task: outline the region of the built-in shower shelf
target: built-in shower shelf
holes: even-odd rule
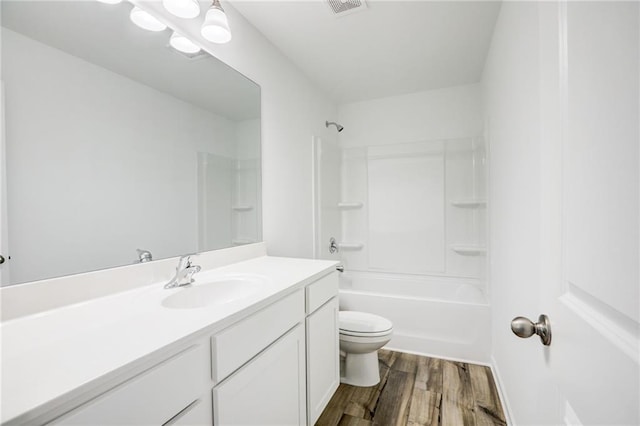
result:
[[[456,207],[465,208],[482,208],[486,207],[486,203],[487,204],[485,199],[457,199],[459,200],[455,200],[451,201],[451,204]]]
[[[363,249],[364,245],[363,243],[357,242],[338,242],[338,246],[340,249],[351,250],[359,250]]]
[[[338,208],[346,210],[349,209],[359,209],[363,207],[363,203],[361,202],[339,202],[338,204]]]
[[[232,206],[232,210],[237,211],[249,211],[253,210],[253,206],[247,205],[239,205],[235,206]]]
[[[486,247],[478,245],[452,245],[451,248],[454,252],[461,255],[470,256],[477,256],[486,254]]]
[[[232,239],[232,244],[237,245],[251,244],[256,242],[256,241],[249,239]]]

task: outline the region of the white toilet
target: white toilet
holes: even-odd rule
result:
[[[340,349],[344,357],[341,361],[341,383],[365,387],[377,385],[380,381],[377,351],[391,340],[392,332],[392,322],[387,319],[377,315],[354,311],[339,311],[339,329]]]

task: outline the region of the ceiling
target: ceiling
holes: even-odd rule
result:
[[[127,2],[114,5],[103,4],[96,1],[14,1],[2,0],[1,5],[2,26],[116,73],[122,75],[221,116],[236,121],[258,118],[260,114],[260,87],[220,61],[208,55],[198,59],[189,59],[168,47],[170,29],[158,34],[140,29],[130,21],[129,15],[132,5]]]
[[[309,78],[326,91],[335,102],[343,103],[479,82],[500,6],[500,1],[400,1],[369,0],[367,9],[344,15],[334,15],[327,3],[321,0],[285,1],[260,1],[230,0],[235,8],[267,38],[298,66]]]

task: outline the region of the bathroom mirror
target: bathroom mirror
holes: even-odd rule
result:
[[[2,71],[8,231],[9,274],[3,270],[3,286],[136,263],[139,249],[151,251],[154,260],[190,253],[261,241],[260,86],[206,53],[190,57],[168,47],[171,29],[153,33],[135,26],[128,17],[133,5],[126,2],[114,5],[91,1],[2,1]]]

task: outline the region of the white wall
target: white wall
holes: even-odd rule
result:
[[[6,87],[6,105],[9,209],[12,282],[22,282],[131,263],[137,258],[136,248],[150,249],[157,259],[194,250],[197,241],[196,202],[196,150],[231,158],[236,154],[236,123],[117,74],[3,28],[3,77]],[[104,242],[87,246],[87,240]]]
[[[344,147],[348,147],[415,142],[429,140],[464,138],[481,134],[482,128],[481,95],[480,86],[476,84],[421,92],[366,101],[350,103],[339,106],[340,123],[346,128],[340,135],[340,142]]]
[[[226,45],[218,45],[205,41],[200,35],[199,22],[172,17],[163,8],[160,2],[148,2],[145,7],[168,21],[173,22],[175,28],[197,40],[217,58],[231,66],[261,86],[262,106],[262,162],[263,184],[263,236],[271,255],[313,257],[312,150],[312,136],[316,135],[326,140],[335,140],[335,130],[325,128],[325,120],[335,118],[338,110],[324,93],[315,86],[278,50],[228,3],[224,5],[234,38]]]

